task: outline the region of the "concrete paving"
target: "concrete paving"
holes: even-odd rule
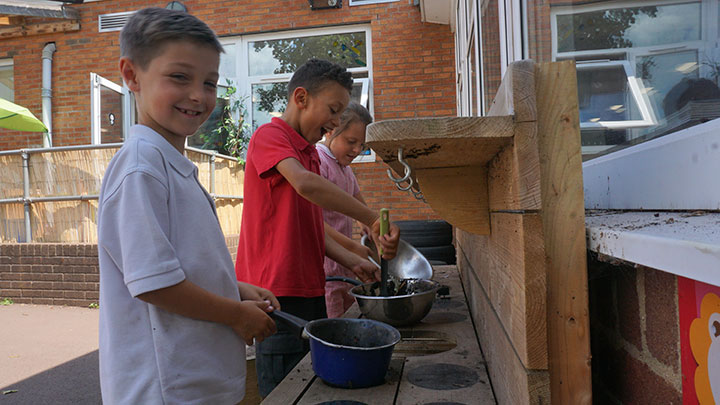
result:
[[[0,404],[101,404],[98,369],[98,310],[87,308],[18,304],[0,306],[0,391]]]
[[[0,405],[28,404],[81,405],[101,404],[98,365],[98,310],[87,308],[20,304],[0,305]],[[254,347],[248,347],[248,371],[246,396],[241,405],[258,405],[262,399],[258,396],[254,366]]]

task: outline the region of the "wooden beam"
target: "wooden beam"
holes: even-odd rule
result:
[[[24,17],[18,16],[9,16],[5,15],[7,16],[0,16],[0,25],[22,25],[24,22]]]
[[[53,33],[79,31],[80,29],[80,20],[74,20],[70,21],[66,21],[41,23],[0,28],[0,39],[4,39],[18,37],[47,34]]]
[[[0,14],[15,15],[24,16],[69,19],[75,20],[80,18],[80,14],[78,10],[64,5],[63,3],[53,1],[41,0],[34,0],[30,1],[24,0],[0,0]]]
[[[582,169],[576,75],[575,65],[573,61],[537,64],[535,77],[538,115],[538,143],[541,177],[542,222],[545,248],[548,261],[547,284],[547,316],[549,366],[552,404],[592,404],[589,332],[588,291]]]

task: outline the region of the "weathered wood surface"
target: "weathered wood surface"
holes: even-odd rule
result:
[[[529,403],[582,404],[591,402],[590,363],[582,176],[575,75],[574,65],[570,62],[534,65],[530,60],[511,64],[491,110],[491,114],[517,114],[513,143],[504,149],[488,164],[488,198],[491,232],[489,236],[457,232],[461,271],[468,279],[469,301],[488,360],[496,395],[501,403]]]
[[[80,31],[80,19],[77,20],[67,20],[55,22],[47,22],[14,26],[9,26],[0,28],[0,39],[5,39],[17,37],[21,37],[34,35],[49,34],[65,32]]]
[[[485,362],[472,325],[463,287],[456,266],[435,266],[433,279],[450,287],[450,299],[437,299],[428,315],[420,322],[409,327],[399,328],[405,339],[417,335],[422,339],[425,333],[442,339],[442,344],[432,346],[450,350],[424,355],[417,353],[411,355],[406,351],[421,348],[423,343],[399,343],[396,347],[386,379],[386,383],[380,386],[361,389],[344,389],[330,387],[313,374],[309,353],[301,362],[263,402],[263,404],[314,404],[334,400],[352,400],[370,404],[386,405],[391,404],[411,404],[454,401],[466,404],[470,397],[473,404],[496,404],[486,369]],[[408,381],[408,373],[420,367],[431,364],[461,366],[471,370],[477,377],[477,382],[469,386],[460,386],[446,390],[423,388]],[[360,315],[356,304],[345,315],[353,317]]]
[[[398,148],[402,147],[404,157],[413,169],[452,167],[463,166],[485,166],[501,149],[512,141],[513,131],[513,118],[509,116],[497,116],[495,117],[459,117],[387,120],[373,123],[368,126],[366,143],[398,174],[403,174],[404,170],[397,160]]]
[[[473,267],[469,263],[464,251],[460,248],[458,260],[458,265],[468,298],[468,304],[472,309],[475,325],[488,365],[488,371],[493,384],[496,399],[499,404],[550,404],[550,378],[547,370],[528,370],[518,356],[512,341],[510,341],[501,321],[501,315],[496,312]]]
[[[588,292],[582,168],[576,77],[574,61],[539,64],[536,69],[536,83],[538,114],[538,139],[541,175],[542,217],[546,255],[548,259],[547,293],[549,366],[551,378],[552,402],[558,404],[588,404],[592,402],[589,330]]]
[[[478,234],[490,234],[487,174],[486,166],[464,166],[448,168],[422,169],[416,171],[419,185],[425,199],[436,212],[444,219],[453,225],[461,229]]]
[[[515,350],[524,367],[528,369],[548,369],[546,307],[546,273],[544,243],[542,237],[542,224],[540,216],[536,213],[521,214],[513,213],[491,213],[492,234],[487,237],[463,233],[458,235],[458,244],[472,265],[476,279],[483,287],[489,303]],[[479,316],[488,316],[487,312]]]

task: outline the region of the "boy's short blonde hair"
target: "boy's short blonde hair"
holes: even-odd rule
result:
[[[220,53],[224,52],[222,46],[213,30],[208,27],[205,23],[196,17],[186,12],[161,8],[144,8],[133,14],[124,27],[120,35],[121,56],[127,57],[144,70],[153,58],[159,54],[163,45],[170,41],[193,41],[197,43],[210,46]]]

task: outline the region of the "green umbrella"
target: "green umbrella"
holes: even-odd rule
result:
[[[47,129],[43,122],[39,120],[26,108],[13,103],[4,99],[0,98],[0,127],[19,131],[40,132],[46,132]]]

